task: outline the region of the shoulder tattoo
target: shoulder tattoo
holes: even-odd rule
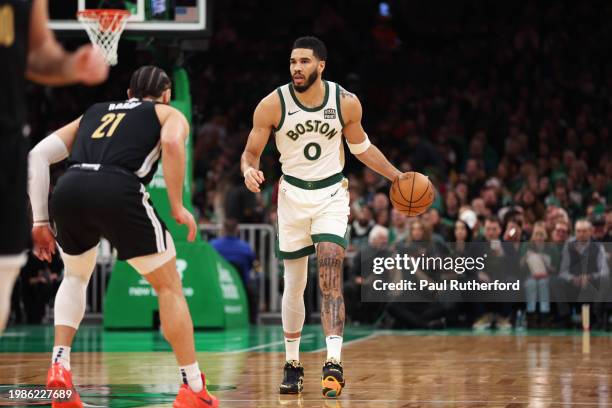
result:
[[[340,87],[339,93],[342,98],[355,98],[356,100],[356,95],[352,93],[345,90],[344,88]]]

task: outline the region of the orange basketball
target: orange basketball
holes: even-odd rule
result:
[[[427,176],[417,172],[408,172],[402,174],[393,181],[390,191],[390,199],[394,207],[399,211],[408,216],[417,216],[426,212],[433,202],[435,198],[435,190],[433,185]]]

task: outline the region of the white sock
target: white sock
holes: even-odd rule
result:
[[[327,359],[333,358],[340,362],[341,360],[341,352],[343,337],[335,335],[331,335],[326,337],[327,353]]]
[[[299,351],[300,341],[301,337],[293,338],[285,338],[286,361],[294,360],[299,361]]]
[[[193,364],[179,367],[183,383],[187,384],[195,393],[201,392],[204,386],[202,380],[201,374],[198,363],[194,362]]]
[[[54,346],[52,354],[52,363],[60,363],[67,370],[71,370],[70,361],[70,355],[71,347],[65,346]]]

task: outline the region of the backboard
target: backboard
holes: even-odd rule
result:
[[[209,19],[208,8],[210,0],[54,0],[49,2],[50,25],[52,29],[63,34],[78,33],[84,33],[83,28],[76,17],[77,11],[85,9],[98,9],[103,8],[126,9],[132,13],[125,28],[125,35],[176,36],[207,36],[209,27]]]

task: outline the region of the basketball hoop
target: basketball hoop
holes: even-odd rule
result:
[[[130,15],[129,11],[121,9],[85,9],[77,12],[77,17],[84,27],[92,43],[100,47],[109,65],[116,65],[118,61],[117,56],[117,52],[119,39],[125,28],[127,20]]]

